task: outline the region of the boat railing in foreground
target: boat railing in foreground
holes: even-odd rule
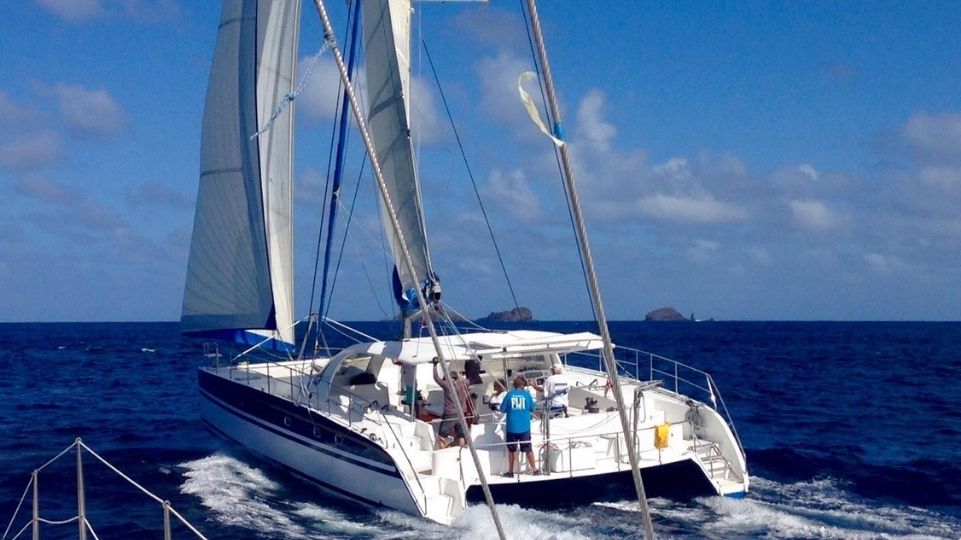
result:
[[[620,374],[629,376],[640,381],[662,381],[662,388],[679,396],[684,396],[706,403],[723,415],[737,441],[739,452],[744,455],[743,445],[738,434],[732,417],[712,376],[704,371],[666,357],[638,349],[618,345],[615,349],[615,355]],[[604,371],[603,360],[599,351],[596,353],[570,353],[567,358],[575,357],[596,359],[599,371]]]
[[[15,535],[8,538],[15,540],[29,528],[32,528],[32,540],[40,540],[40,524],[59,526],[76,522],[78,526],[78,539],[86,540],[88,531],[96,540],[98,536],[87,518],[83,468],[83,450],[87,452],[116,474],[161,506],[163,521],[164,540],[171,540],[171,515],[178,520],[198,538],[206,540],[205,536],[189,523],[184,517],[171,507],[170,502],[157,496],[130,478],[99,455],[77,438],[74,442],[54,457],[32,472],[31,477],[4,533],[1,539],[6,540],[26,499],[28,493],[32,491],[32,517]],[[77,515],[64,520],[52,520],[41,517],[40,510],[39,473],[64,456],[72,449],[76,449],[77,491]]]
[[[207,356],[218,359],[213,363],[218,369],[226,367],[233,381],[244,382],[249,386],[259,386],[262,377],[266,378],[266,393],[289,399],[295,403],[307,403],[308,410],[325,411],[329,419],[335,420],[342,419],[350,428],[356,423],[365,421],[372,423],[381,429],[380,439],[376,434],[369,432],[364,434],[376,443],[386,444],[388,437],[392,438],[403,455],[409,468],[403,470],[405,477],[413,480],[420,489],[420,497],[411,492],[415,502],[426,515],[427,494],[399,436],[383,412],[390,407],[386,396],[383,404],[377,399],[368,399],[341,387],[333,387],[329,382],[314,378],[315,368],[310,360],[299,361],[279,360],[267,360],[254,364],[244,361],[239,363],[233,362],[226,366],[220,366],[220,354]],[[328,385],[328,398],[323,402],[308,388],[312,383]],[[244,373],[245,377],[239,381],[232,376],[236,372]],[[345,404],[340,397],[347,399]]]

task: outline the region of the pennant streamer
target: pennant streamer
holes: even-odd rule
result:
[[[523,84],[537,77],[536,73],[528,71],[521,74],[518,80],[518,90],[522,101],[531,119],[543,133],[549,137],[558,148],[565,144],[564,141],[554,136],[547,128],[541,119],[537,108],[527,91],[523,88]]]

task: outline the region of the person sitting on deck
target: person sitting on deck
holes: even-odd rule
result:
[[[548,415],[552,418],[559,415],[568,416],[568,389],[569,385],[566,378],[563,374],[563,370],[561,364],[556,364],[552,366],[552,374],[546,378],[543,385],[543,389],[545,398],[544,409],[548,411]]]
[[[535,475],[540,474],[535,465],[531,442],[531,416],[535,407],[534,401],[529,392],[525,390],[526,380],[519,376],[514,380],[514,389],[505,395],[499,409],[506,414],[506,424],[505,428],[507,447],[509,455],[508,471],[503,476],[513,478],[515,469],[516,455],[518,449],[526,453],[530,474]]]
[[[469,412],[472,408],[469,395],[469,391],[465,379],[461,377],[458,372],[452,369],[449,371],[450,381],[443,379],[438,375],[437,368],[439,361],[435,357],[432,361],[434,365],[433,374],[435,382],[442,388],[444,397],[444,406],[442,419],[440,425],[437,443],[439,449],[445,448],[453,442],[462,447],[466,444],[466,435],[462,428],[457,409],[456,400],[460,401],[462,409],[469,424],[473,419]]]

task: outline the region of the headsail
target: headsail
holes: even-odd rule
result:
[[[223,7],[208,89],[203,121],[200,181],[183,304],[182,329],[187,333],[253,329],[279,330],[282,341],[293,343],[292,186],[293,107],[289,107],[259,137],[250,137],[265,127],[278,103],[292,90],[299,34],[300,2],[296,0],[226,0]]]
[[[405,242],[412,257],[415,274],[411,276],[405,265],[398,264],[396,268],[395,292],[401,308],[406,311],[417,309],[416,295],[411,293],[412,289],[425,287],[428,283],[436,283],[436,277],[432,272],[422,208],[420,188],[415,169],[410,129],[410,30],[411,8],[409,0],[364,0],[364,38],[368,95],[368,121],[378,160],[386,181],[392,204],[398,216]],[[403,248],[390,223],[386,212],[381,212],[395,262],[401,261]]]

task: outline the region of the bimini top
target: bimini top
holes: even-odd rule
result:
[[[555,353],[560,354],[601,349],[603,345],[602,338],[597,334],[586,332],[570,334],[536,331],[521,330],[508,332],[484,332],[439,336],[443,356],[445,360],[465,360],[479,356],[483,356],[485,360],[491,358],[506,358],[532,354]],[[341,355],[353,355],[367,353],[373,355],[386,357],[400,362],[413,364],[428,363],[438,356],[434,345],[430,337],[421,337],[400,341],[384,341],[361,343],[352,346],[342,351]]]

